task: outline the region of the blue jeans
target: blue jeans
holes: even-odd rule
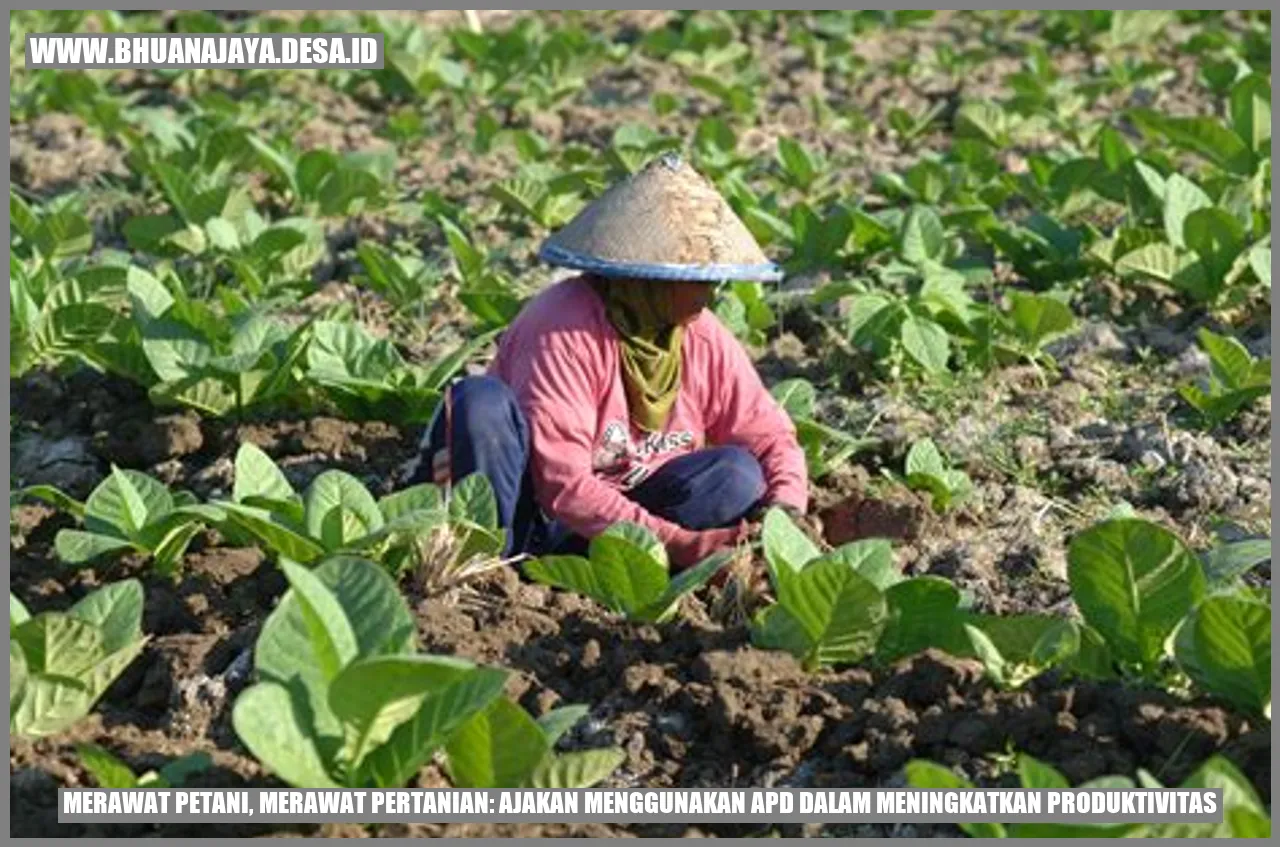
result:
[[[452,434],[447,440],[443,405],[423,439],[421,460],[410,484],[431,481],[432,457],[450,443],[450,469],[453,482],[477,472],[485,474],[494,489],[501,526],[508,531],[506,554],[585,553],[587,541],[544,517],[535,500],[529,467],[530,451],[529,427],[510,388],[497,377],[488,375],[464,378],[450,387]],[[693,531],[734,525],[752,511],[767,490],[762,470],[754,455],[740,446],[709,447],[668,461],[624,495],[653,514]]]

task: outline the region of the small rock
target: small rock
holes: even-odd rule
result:
[[[69,436],[51,440],[38,433],[26,432],[17,437],[12,448],[11,488],[17,481],[24,485],[48,484],[74,496],[83,497],[94,488],[101,476],[98,462],[91,452],[88,439],[81,436]]]
[[[1167,463],[1165,458],[1160,452],[1153,450],[1146,450],[1141,456],[1139,460],[1143,467],[1153,472],[1157,472],[1163,469]]]

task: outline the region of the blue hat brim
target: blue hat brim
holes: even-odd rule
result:
[[[714,282],[734,280],[744,281],[777,282],[783,278],[783,270],[773,263],[753,264],[721,264],[689,265],[673,263],[643,263],[606,260],[572,251],[548,242],[542,245],[538,254],[540,259],[554,265],[576,269],[608,277],[642,278],[663,281],[699,281]]]

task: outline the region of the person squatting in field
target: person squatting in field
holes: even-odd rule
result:
[[[556,283],[532,299],[505,331],[489,373],[453,382],[423,439],[422,450],[409,482],[455,482],[474,472],[484,473],[494,488],[501,525],[508,530],[507,554],[585,553],[588,540],[618,521],[629,521],[649,529],[666,545],[673,565],[680,569],[749,538],[751,527],[770,505],[802,515],[808,506],[806,464],[791,420],[767,391],[744,349],[708,308],[717,279],[775,279],[780,275],[730,208],[710,184],[677,157],[667,156],[611,189],[542,246],[541,258],[585,273]]]

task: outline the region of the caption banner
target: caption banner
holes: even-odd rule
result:
[[[829,790],[702,789],[550,790],[518,789],[463,790],[459,789],[248,789],[59,789],[59,822],[289,822],[690,822],[897,822],[1212,823],[1223,821],[1221,789],[1037,789],[851,789]]]

